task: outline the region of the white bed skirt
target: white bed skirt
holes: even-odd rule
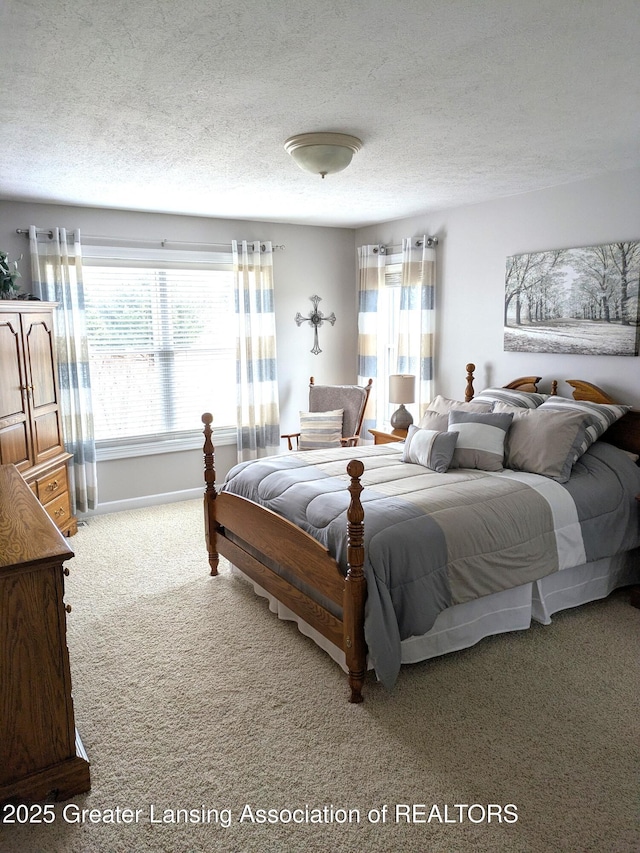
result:
[[[403,664],[414,663],[468,647],[491,635],[530,628],[532,619],[545,625],[550,624],[553,613],[606,597],[616,588],[640,582],[640,548],[624,554],[556,572],[540,580],[451,607],[439,614],[431,630],[423,635],[409,638],[401,642],[401,659]],[[233,565],[232,571],[252,584],[256,593],[269,601],[269,607],[280,619],[296,622],[301,633],[311,638],[346,671],[344,652],[336,646]]]

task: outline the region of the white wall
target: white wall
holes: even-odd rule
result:
[[[453,398],[464,394],[466,362],[476,363],[476,390],[530,373],[543,376],[542,388],[548,388],[552,379],[561,379],[560,393],[570,393],[562,380],[574,377],[594,382],[622,401],[640,407],[640,359],[631,357],[507,353],[503,351],[503,307],[505,258],[516,253],[640,239],[640,169],[512,197],[353,230],[154,214],[16,202],[0,202],[0,246],[14,256],[26,254],[20,268],[29,284],[27,242],[14,231],[28,226],[80,228],[82,233],[224,243],[234,239],[262,239],[285,245],[285,250],[274,254],[281,423],[284,433],[298,426],[298,410],[306,407],[309,375],[325,383],[355,382],[357,345],[355,247],[367,243],[397,244],[403,237],[434,233],[439,236],[437,290],[439,325],[435,368],[437,391]],[[164,500],[164,496],[201,488],[202,459],[199,451],[102,462],[99,467],[100,500],[109,508],[139,500]],[[312,294],[322,296],[321,310],[338,318],[334,328],[326,323],[320,330],[321,355],[311,355],[312,330],[308,323],[299,328],[293,320],[297,312],[308,315]],[[236,460],[235,446],[221,446],[215,454],[219,479]]]
[[[519,376],[535,374],[543,377],[542,388],[548,388],[552,379],[560,380],[559,392],[566,396],[572,389],[564,384],[564,379],[585,379],[603,387],[618,400],[640,407],[640,358],[634,357],[517,353],[503,352],[503,312],[505,259],[513,254],[552,249],[577,247],[640,239],[640,169],[604,175],[598,178],[476,205],[463,207],[359,229],[356,233],[357,245],[376,243],[398,243],[403,237],[438,234],[437,264],[438,345],[435,371],[437,392],[460,399],[465,387],[465,364],[471,361],[477,365],[475,386],[478,391],[490,384],[503,384]]]
[[[0,201],[0,248],[9,252],[11,259],[25,254],[20,266],[22,291],[31,291],[27,238],[16,234],[16,229],[30,226],[80,228],[83,235],[132,236],[142,239],[229,243],[232,239],[269,240],[286,248],[273,254],[274,269],[281,421],[284,433],[298,428],[298,411],[307,407],[309,376],[314,375],[318,381],[329,384],[355,382],[357,372],[356,293],[354,282],[354,232],[350,230],[259,222],[227,220],[32,203]],[[163,500],[165,496],[202,488],[202,458],[198,451],[99,462],[99,501],[109,509],[128,506],[142,498]],[[320,331],[321,354],[312,355],[313,335],[309,324],[298,327],[293,319],[298,311],[306,317],[313,306],[308,298],[315,294],[323,298],[319,308],[326,314],[336,313],[336,325],[324,324]],[[215,451],[218,480],[236,461],[236,446],[221,446]]]

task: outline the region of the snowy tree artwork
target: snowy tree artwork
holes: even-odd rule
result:
[[[504,313],[504,351],[638,356],[640,341],[640,240],[587,247],[528,253],[508,257],[506,263]]]

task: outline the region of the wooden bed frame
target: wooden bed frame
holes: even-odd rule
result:
[[[361,703],[366,669],[367,649],[364,634],[364,615],[366,595],[366,581],[364,571],[364,512],[360,498],[363,487],[360,480],[364,470],[364,464],[355,458],[348,463],[350,503],[347,512],[347,574],[343,575],[337,562],[317,540],[277,514],[251,501],[226,492],[217,493],[215,486],[215,453],[212,438],[212,414],[202,414],[204,428],[204,477],[206,486],[204,497],[205,535],[212,576],[218,574],[219,555],[223,556],[312,627],[344,652],[350,689],[350,703]],[[628,413],[606,432],[604,439],[624,449],[640,454],[640,410]],[[580,380],[566,380],[574,388],[573,399],[614,404],[613,399],[597,386]],[[526,391],[537,391],[541,376],[519,377],[503,387]],[[305,587],[311,587],[335,605],[342,618],[336,616],[303,591]],[[472,401],[475,365],[467,364],[465,400]],[[293,580],[288,582],[275,568],[284,569]],[[552,394],[557,394],[557,382],[553,381]]]

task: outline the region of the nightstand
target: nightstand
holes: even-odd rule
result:
[[[401,442],[405,440],[408,431],[404,429],[394,429],[384,430],[370,429],[369,432],[374,438],[374,444],[377,445],[396,442]]]

